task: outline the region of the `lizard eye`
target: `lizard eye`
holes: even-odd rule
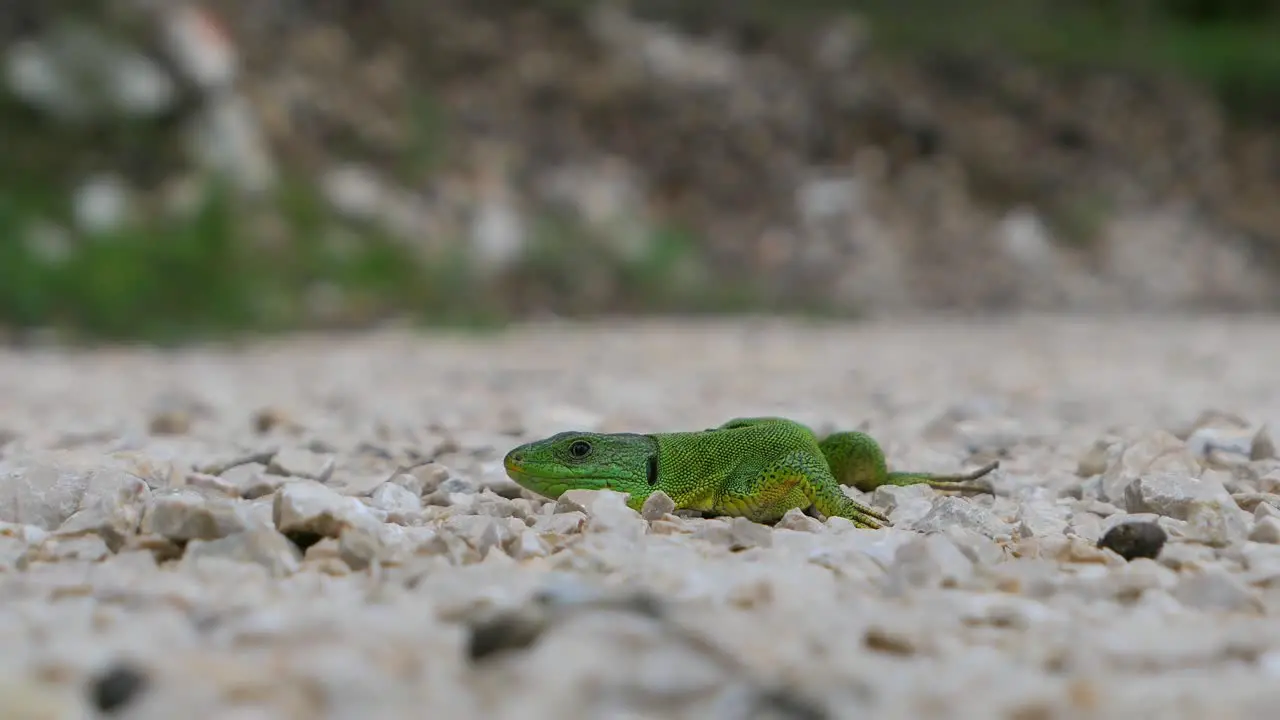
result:
[[[587,456],[591,451],[591,445],[587,441],[581,440],[576,440],[569,447],[569,452],[572,457],[577,458],[582,458]]]

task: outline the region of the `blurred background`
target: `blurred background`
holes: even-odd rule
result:
[[[0,0],[0,333],[13,340],[54,332],[71,339],[175,342],[252,331],[361,327],[390,322],[487,328],[526,318],[658,313],[765,312],[879,318],[918,313],[1272,311],[1280,299],[1280,0],[632,0],[628,3],[587,0]]]

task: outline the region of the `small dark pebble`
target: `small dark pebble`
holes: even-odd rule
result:
[[[304,553],[312,546],[324,539],[323,535],[311,532],[293,532],[285,533],[286,538],[290,540],[300,551]]]
[[[527,613],[506,613],[472,624],[469,629],[468,657],[474,662],[484,661],[504,652],[527,649],[532,646],[547,628],[547,624],[543,618],[531,616]]]
[[[1167,539],[1167,533],[1155,522],[1125,522],[1112,527],[1098,542],[1098,547],[1112,550],[1128,561],[1138,558],[1156,559]]]
[[[761,690],[749,715],[752,718],[775,718],[779,720],[828,720],[829,714],[823,707],[811,700],[785,688],[773,688]]]
[[[147,675],[142,669],[128,663],[120,662],[107,668],[92,679],[89,690],[92,702],[101,712],[110,714],[126,706],[145,690],[148,683]]]
[[[654,619],[663,619],[666,608],[659,598],[644,592],[637,592],[617,598],[582,598],[555,588],[545,588],[533,594],[533,604],[522,609],[499,613],[469,623],[468,657],[474,662],[484,661],[503,652],[529,649],[543,633],[567,612],[577,612],[595,610],[609,610],[633,613]]]

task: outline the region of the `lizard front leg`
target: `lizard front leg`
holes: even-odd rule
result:
[[[791,507],[805,507],[809,504],[806,493],[800,486],[806,479],[802,473],[783,467],[763,467],[748,463],[738,467],[726,477],[720,492],[713,498],[712,509],[716,514],[746,517],[754,521],[769,523],[777,521]]]
[[[741,515],[758,522],[775,522],[790,509],[814,507],[826,516],[844,517],[859,527],[876,529],[889,522],[887,517],[845,495],[830,473],[824,461],[811,452],[800,450],[789,453],[775,461],[761,466],[741,466],[726,479],[724,487],[716,500],[716,511],[725,514]]]
[[[982,492],[991,492],[989,485],[971,482],[986,475],[998,467],[997,460],[969,473],[946,475],[922,472],[888,472],[884,454],[878,443],[868,434],[852,431],[834,433],[821,440],[819,446],[834,476],[841,484],[853,486],[865,492],[869,492],[882,485],[904,486],[918,484],[926,484],[937,489]]]

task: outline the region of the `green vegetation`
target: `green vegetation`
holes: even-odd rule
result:
[[[1241,118],[1249,121],[1260,112],[1274,119],[1280,111],[1280,0],[1081,0],[1075,3],[1050,0],[727,0],[688,2],[681,0],[636,0],[633,4],[650,17],[668,20],[690,28],[731,27],[775,28],[817,22],[836,13],[854,13],[868,21],[872,41],[879,50],[911,57],[949,52],[994,54],[1065,68],[1112,69],[1189,77],[1208,83]],[[539,0],[554,7],[584,6],[593,0]]]
[[[867,0],[862,4],[872,23],[877,44],[888,51],[908,54],[944,50],[975,52],[994,51],[1054,67],[1104,69],[1188,77],[1208,84],[1241,119],[1250,120],[1259,113],[1272,117],[1280,108],[1280,2],[1163,0],[1159,2],[1097,0],[1075,3],[1051,3],[1040,0],[977,0],[961,3],[932,0]],[[828,5],[835,0],[810,0]]]
[[[642,244],[644,251],[631,258],[611,251],[595,236],[570,221],[546,216],[537,226],[523,256],[510,268],[485,273],[465,251],[465,242],[441,243],[454,249],[431,257],[370,227],[337,217],[304,183],[291,183],[273,197],[250,202],[216,191],[191,216],[145,219],[106,235],[64,233],[55,239],[72,247],[56,253],[41,247],[33,228],[49,216],[32,214],[14,195],[0,197],[0,233],[9,240],[0,244],[0,328],[31,329],[52,327],[74,340],[133,340],[170,343],[256,331],[312,327],[359,327],[385,320],[403,320],[464,328],[496,327],[513,316],[541,309],[571,314],[618,307],[618,299],[631,299],[637,309],[728,310],[750,305],[750,299],[722,291],[733,284],[701,283],[704,270],[695,238],[670,228],[658,228]],[[274,232],[260,232],[264,222],[278,222]]]
[[[0,233],[11,240],[0,246],[0,324],[18,328],[53,327],[84,338],[143,339],[166,343],[239,330],[272,329],[297,325],[306,313],[305,302],[319,286],[355,296],[351,305],[372,311],[381,306],[400,304],[411,277],[402,258],[386,242],[364,241],[350,257],[338,258],[316,234],[316,206],[282,194],[279,203],[290,226],[288,246],[276,248],[245,240],[244,226],[253,216],[237,210],[228,193],[214,192],[193,216],[146,220],[107,234],[68,234],[58,241],[72,246],[54,255],[29,239],[35,218],[11,198],[0,207]]]

